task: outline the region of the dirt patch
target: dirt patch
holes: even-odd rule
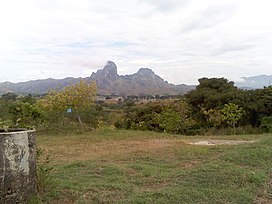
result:
[[[243,140],[198,140],[196,141],[188,141],[185,143],[192,145],[209,145],[207,146],[216,145],[236,145],[252,143],[256,142],[256,140],[247,141]]]

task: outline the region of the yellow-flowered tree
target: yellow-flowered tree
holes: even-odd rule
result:
[[[38,103],[43,110],[56,112],[59,113],[74,112],[81,127],[83,127],[83,123],[80,115],[91,108],[94,107],[96,99],[97,91],[97,87],[95,82],[87,83],[86,81],[82,80],[79,83],[64,87],[63,89],[59,91],[53,90],[49,91],[49,93],[42,99],[40,99]]]

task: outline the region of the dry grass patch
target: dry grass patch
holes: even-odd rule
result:
[[[41,144],[40,147],[44,149],[47,154],[51,156],[52,163],[64,163],[78,161],[82,161],[91,160],[99,158],[106,158],[119,157],[123,155],[127,155],[144,153],[150,153],[162,149],[171,149],[171,147],[181,147],[186,145],[184,141],[180,139],[156,139],[134,140],[124,140],[112,141],[114,140],[106,141],[97,141],[82,139],[75,140],[71,138],[66,138],[65,140],[57,141],[47,144]]]

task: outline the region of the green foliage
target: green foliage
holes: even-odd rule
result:
[[[37,171],[36,169],[37,177],[37,189],[38,193],[37,200],[38,201],[42,202],[45,197],[47,197],[47,195],[50,191],[53,186],[53,182],[52,173],[53,167],[50,162],[50,159],[48,155],[45,155],[44,149],[41,148],[37,148],[36,152],[37,156],[36,158],[37,164]]]
[[[239,105],[239,107],[243,108],[244,112],[244,116],[239,123],[245,126],[250,125],[254,127],[258,126],[260,122],[259,120],[260,116],[260,111],[262,104],[261,100],[260,99],[260,90],[239,90],[236,101],[234,103],[238,105]]]
[[[202,110],[201,110],[203,113],[207,118],[206,117],[207,124],[211,127],[220,127],[221,123],[222,125],[223,120],[223,116],[221,111],[220,110],[212,109],[207,110],[203,109]]]
[[[28,127],[36,124],[40,124],[42,120],[42,114],[40,110],[35,104],[31,104],[27,102],[20,101],[16,101],[16,102],[9,106],[9,111],[12,115],[13,117],[13,121],[16,127]]]
[[[9,92],[10,93],[3,94],[2,97],[4,100],[8,100],[15,101],[17,97],[17,94]]]
[[[195,90],[189,92],[186,96],[188,103],[191,107],[193,116],[197,123],[196,127],[205,128],[207,132],[210,128],[215,129],[213,128],[219,129],[223,127],[224,120],[227,124],[232,126],[234,131],[238,121],[240,125],[246,126],[250,125],[254,127],[258,127],[261,123],[261,119],[266,116],[270,116],[272,113],[272,88],[271,86],[256,90],[241,90],[234,86],[234,83],[227,80],[223,78],[203,78],[199,80],[199,84]],[[239,106],[243,111],[241,111],[238,109],[235,113],[235,106],[225,107],[225,104],[235,104]],[[227,114],[227,112],[231,113],[231,107],[233,109],[235,117],[230,115],[232,114]],[[225,113],[221,112],[222,109],[224,109]],[[243,117],[241,116],[242,112],[243,112]]]
[[[186,98],[188,103],[191,107],[193,112],[194,117],[201,126],[209,127],[212,120],[216,120],[217,124],[221,120],[218,118],[213,118],[218,116],[218,112],[215,111],[221,110],[224,106],[226,104],[234,101],[237,95],[238,91],[237,87],[235,87],[233,82],[229,82],[227,79],[221,78],[201,78],[198,85],[195,90],[193,90],[186,94]],[[210,112],[207,120],[207,114],[202,110],[213,110],[214,115]]]
[[[234,128],[233,129],[233,130],[235,134],[235,130],[236,124],[237,124],[240,119],[241,121],[242,115],[243,117],[243,112],[242,108],[239,108],[238,105],[231,103],[227,104],[225,104],[224,108],[222,110],[223,116],[223,120],[229,125]]]
[[[24,102],[28,102],[28,103],[33,105],[34,104],[36,103],[36,98],[34,97],[30,94],[29,95],[21,97],[20,99],[19,97],[20,101]]]
[[[261,128],[262,128],[264,132],[272,132],[272,116],[267,116],[269,117],[263,117],[261,123]]]
[[[261,103],[260,111],[267,116],[272,115],[272,86],[267,86],[269,87],[265,87],[259,91],[259,95],[258,98]]]
[[[122,128],[140,130],[145,130],[164,131],[170,133],[186,133],[195,125],[195,121],[191,118],[190,114],[190,110],[186,102],[182,100],[170,101],[167,100],[159,102],[137,105],[126,107],[126,114],[123,120],[115,123],[116,128]]]
[[[74,118],[73,116],[76,115],[76,119],[80,125],[80,127],[83,127],[83,124],[81,116],[83,115],[84,119],[89,118],[95,114],[92,114],[94,110],[93,107],[95,106],[96,94],[97,92],[96,83],[89,84],[82,80],[77,84],[71,85],[66,87],[62,90],[58,92],[53,90],[48,93],[44,98],[39,100],[38,103],[39,107],[46,113],[48,120],[53,119],[54,122],[62,123],[67,117]],[[69,116],[67,112],[66,114],[67,109],[71,109],[72,112]],[[89,120],[85,122],[90,122]]]
[[[5,95],[4,94],[0,100],[0,109],[2,121],[8,121],[8,122],[7,126],[10,128],[27,128],[39,125],[41,124],[43,120],[43,116],[41,110],[37,107],[35,103],[36,99],[31,96],[31,95],[23,97],[19,97],[15,94],[9,93]]]
[[[163,110],[162,106],[158,104],[148,104],[146,105],[132,106],[128,106],[125,110],[126,114],[125,116],[124,123],[122,126],[128,129],[149,130],[158,130],[158,124],[156,118],[157,118],[157,114],[161,113]]]
[[[236,95],[237,87],[235,87],[233,82],[229,82],[227,79],[221,78],[212,78],[210,79],[206,78],[203,78],[199,79],[199,84],[196,88],[195,90],[189,92],[186,96],[188,103],[199,110],[202,108],[204,108],[208,110],[211,109],[218,109],[222,108],[225,104],[231,102],[235,96]]]
[[[195,121],[191,118],[190,113],[191,115],[191,111],[188,105],[185,101],[181,100],[179,100],[168,106],[168,108],[163,111],[159,116],[159,118],[158,122],[160,127],[162,126],[164,131],[171,133],[180,133],[185,134],[189,133],[190,129],[195,125]]]
[[[158,115],[156,119],[158,120],[159,128],[167,132],[172,133],[178,133],[179,131],[180,126],[181,118],[179,114],[173,110],[169,109],[167,109],[162,112],[162,113]]]
[[[0,98],[0,113],[1,113],[0,117],[4,120],[12,120],[12,116],[9,111],[9,106],[10,106],[15,102],[12,100],[6,100],[2,98]]]
[[[241,121],[240,124],[245,125],[251,124],[254,127],[259,127],[261,123],[261,119],[266,116],[270,116],[272,113],[271,105],[272,95],[272,88],[270,87],[264,87],[263,89],[251,90],[239,90],[238,99],[235,103],[236,104],[243,108],[244,112],[244,116]]]
[[[9,128],[13,126],[13,122],[10,120],[2,120],[0,117],[0,132],[3,131],[7,132]]]

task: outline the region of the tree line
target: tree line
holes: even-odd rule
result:
[[[262,132],[272,132],[272,87],[270,86],[254,90],[243,90],[236,87],[233,82],[223,78],[201,78],[196,89],[189,92],[178,100],[168,100],[161,102],[130,106],[124,107],[125,117],[121,120],[116,122],[116,126],[119,128],[148,130],[163,131],[173,133],[189,134],[222,133],[239,133]]]
[[[98,102],[96,99],[97,91],[96,83],[88,83],[83,80],[77,84],[71,85],[58,92],[53,90],[44,96],[19,96],[13,93],[3,94],[0,99],[0,128],[4,129],[8,127],[34,127],[48,131],[62,129],[75,129],[73,130],[92,129],[101,126],[113,126],[120,129],[128,129],[147,130],[191,135],[196,134],[202,134],[235,133],[272,132],[272,87],[270,86],[254,90],[243,90],[236,87],[233,82],[223,78],[201,78],[196,89],[189,92],[187,94],[174,99],[168,98],[143,103],[141,100],[127,98],[126,100],[115,104],[110,104],[103,101]]]

